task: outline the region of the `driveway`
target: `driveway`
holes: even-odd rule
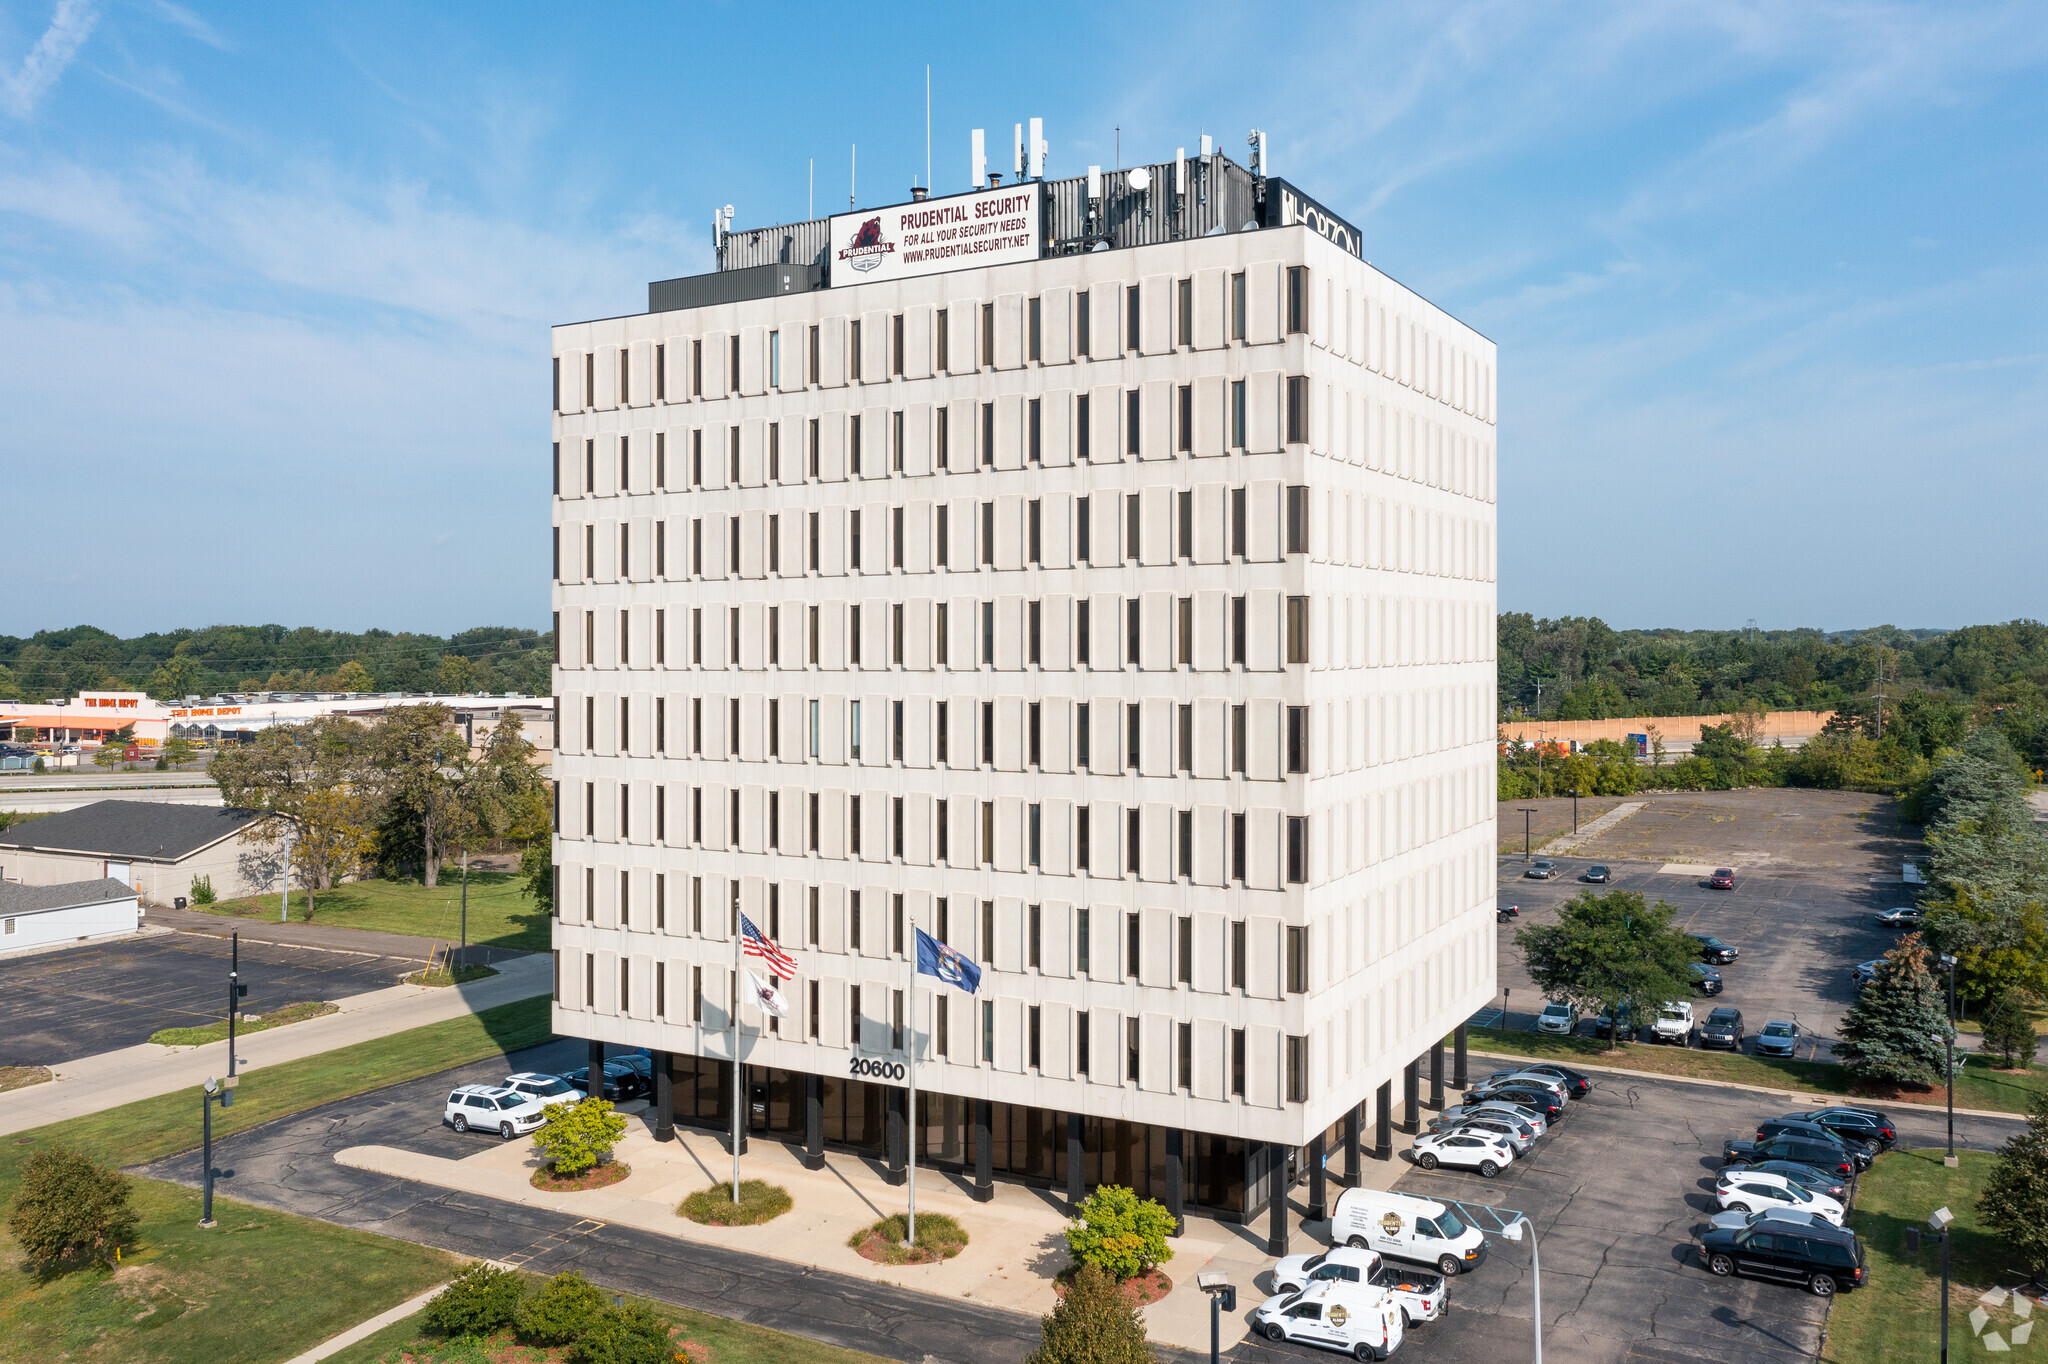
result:
[[[0,1065],[51,1065],[143,1043],[160,1028],[208,1024],[224,1017],[231,945],[225,938],[176,933],[79,946],[0,962]],[[284,1004],[333,1000],[390,986],[418,963],[362,953],[245,943],[240,954],[240,980],[250,988],[242,1008],[259,1015]]]

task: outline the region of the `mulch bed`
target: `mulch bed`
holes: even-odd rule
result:
[[[586,1191],[607,1187],[623,1181],[630,1173],[630,1166],[623,1162],[613,1161],[590,1167],[572,1176],[561,1178],[556,1176],[551,1166],[543,1166],[535,1170],[530,1181],[533,1187],[545,1192],[563,1192]]]
[[[882,1220],[849,1240],[849,1245],[864,1258],[876,1263],[893,1266],[935,1263],[955,1257],[969,1241],[965,1230],[950,1218],[936,1213],[919,1219],[917,1244],[908,1246],[902,1245],[905,1218],[900,1214]]]
[[[1162,1300],[1173,1291],[1173,1280],[1162,1270],[1156,1267],[1121,1282],[1119,1286],[1125,1302],[1135,1308]],[[1070,1267],[1055,1278],[1055,1292],[1060,1298],[1064,1298],[1075,1271]]]

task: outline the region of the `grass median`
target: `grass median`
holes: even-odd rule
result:
[[[1993,1154],[1961,1151],[1959,1169],[1943,1166],[1941,1150],[1898,1150],[1883,1156],[1859,1181],[1855,1208],[1848,1223],[1863,1239],[1870,1282],[1868,1287],[1839,1296],[1832,1305],[1820,1358],[1823,1364],[1903,1364],[1936,1358],[1939,1338],[1940,1251],[1929,1236],[1916,1254],[1905,1250],[1905,1232],[1945,1205],[1952,1213],[1950,1341],[1952,1359],[1989,1358],[1992,1332],[2007,1349],[2013,1328],[2023,1323],[2009,1297],[1995,1304],[1979,1303],[1982,1293],[2014,1284],[2009,1256],[1982,1227],[1975,1205],[1997,1161]],[[1985,1309],[1981,1334],[1971,1316],[1980,1304]],[[2048,1318],[2048,1312],[2036,1307],[2032,1318]]]
[[[1790,1060],[1692,1048],[1625,1042],[1619,1050],[1610,1050],[1603,1040],[1474,1027],[1468,1031],[1468,1045],[1477,1050],[1586,1067],[1628,1069],[1685,1078],[1710,1079],[1765,1088],[1798,1090],[1829,1098],[1868,1097],[1856,1088],[1851,1070],[1834,1062]],[[2033,1066],[2024,1071],[2000,1071],[1986,1057],[1959,1057],[1954,1096],[1958,1107],[2024,1114],[2048,1086],[2048,1067]],[[1947,1101],[1944,1088],[1922,1092],[1885,1093],[1880,1102],[1941,1106]]]
[[[285,1005],[258,1016],[242,1015],[237,1024],[237,1038],[285,1025],[338,1012],[338,1005],[326,1002],[304,1002]],[[194,1046],[224,1040],[227,1034],[226,1019],[204,1025],[161,1029],[149,1038],[149,1042],[169,1046]]]
[[[439,885],[430,889],[417,880],[370,879],[341,885],[312,894],[312,922],[325,926],[368,930],[454,942],[461,936],[463,894],[459,869],[444,866]],[[467,931],[470,944],[542,952],[552,947],[548,917],[524,892],[524,878],[516,873],[471,870],[468,888]],[[197,908],[218,915],[274,922],[279,908],[276,895],[222,901]],[[294,892],[289,910],[294,922],[306,921],[305,893]]]
[[[453,1275],[462,1262],[439,1250],[216,1198],[217,1229],[200,1230],[200,1193],[168,1182],[135,1179],[131,1196],[141,1222],[117,1269],[81,1270],[43,1283],[22,1270],[13,1239],[0,1233],[0,1357],[174,1364],[201,1359],[222,1364],[268,1364],[294,1355]],[[247,1073],[232,1108],[215,1111],[215,1135],[224,1136],[331,1101],[548,1040],[549,1000],[536,998]],[[195,1093],[188,1089],[20,1133],[0,1145],[0,1205],[11,1205],[23,1161],[35,1150],[66,1144],[109,1164],[131,1166],[175,1154],[197,1145],[200,1125]],[[302,1267],[346,1264],[347,1274],[308,1274]]]

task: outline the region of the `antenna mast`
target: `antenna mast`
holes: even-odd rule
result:
[[[926,170],[925,185],[928,193],[932,187],[931,119],[931,90],[930,67],[927,63],[925,72],[926,138],[927,166]]]

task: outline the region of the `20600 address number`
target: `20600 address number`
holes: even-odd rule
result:
[[[856,1078],[870,1078],[878,1080],[901,1082],[906,1080],[906,1066],[902,1063],[855,1057],[849,1061],[849,1075]]]

